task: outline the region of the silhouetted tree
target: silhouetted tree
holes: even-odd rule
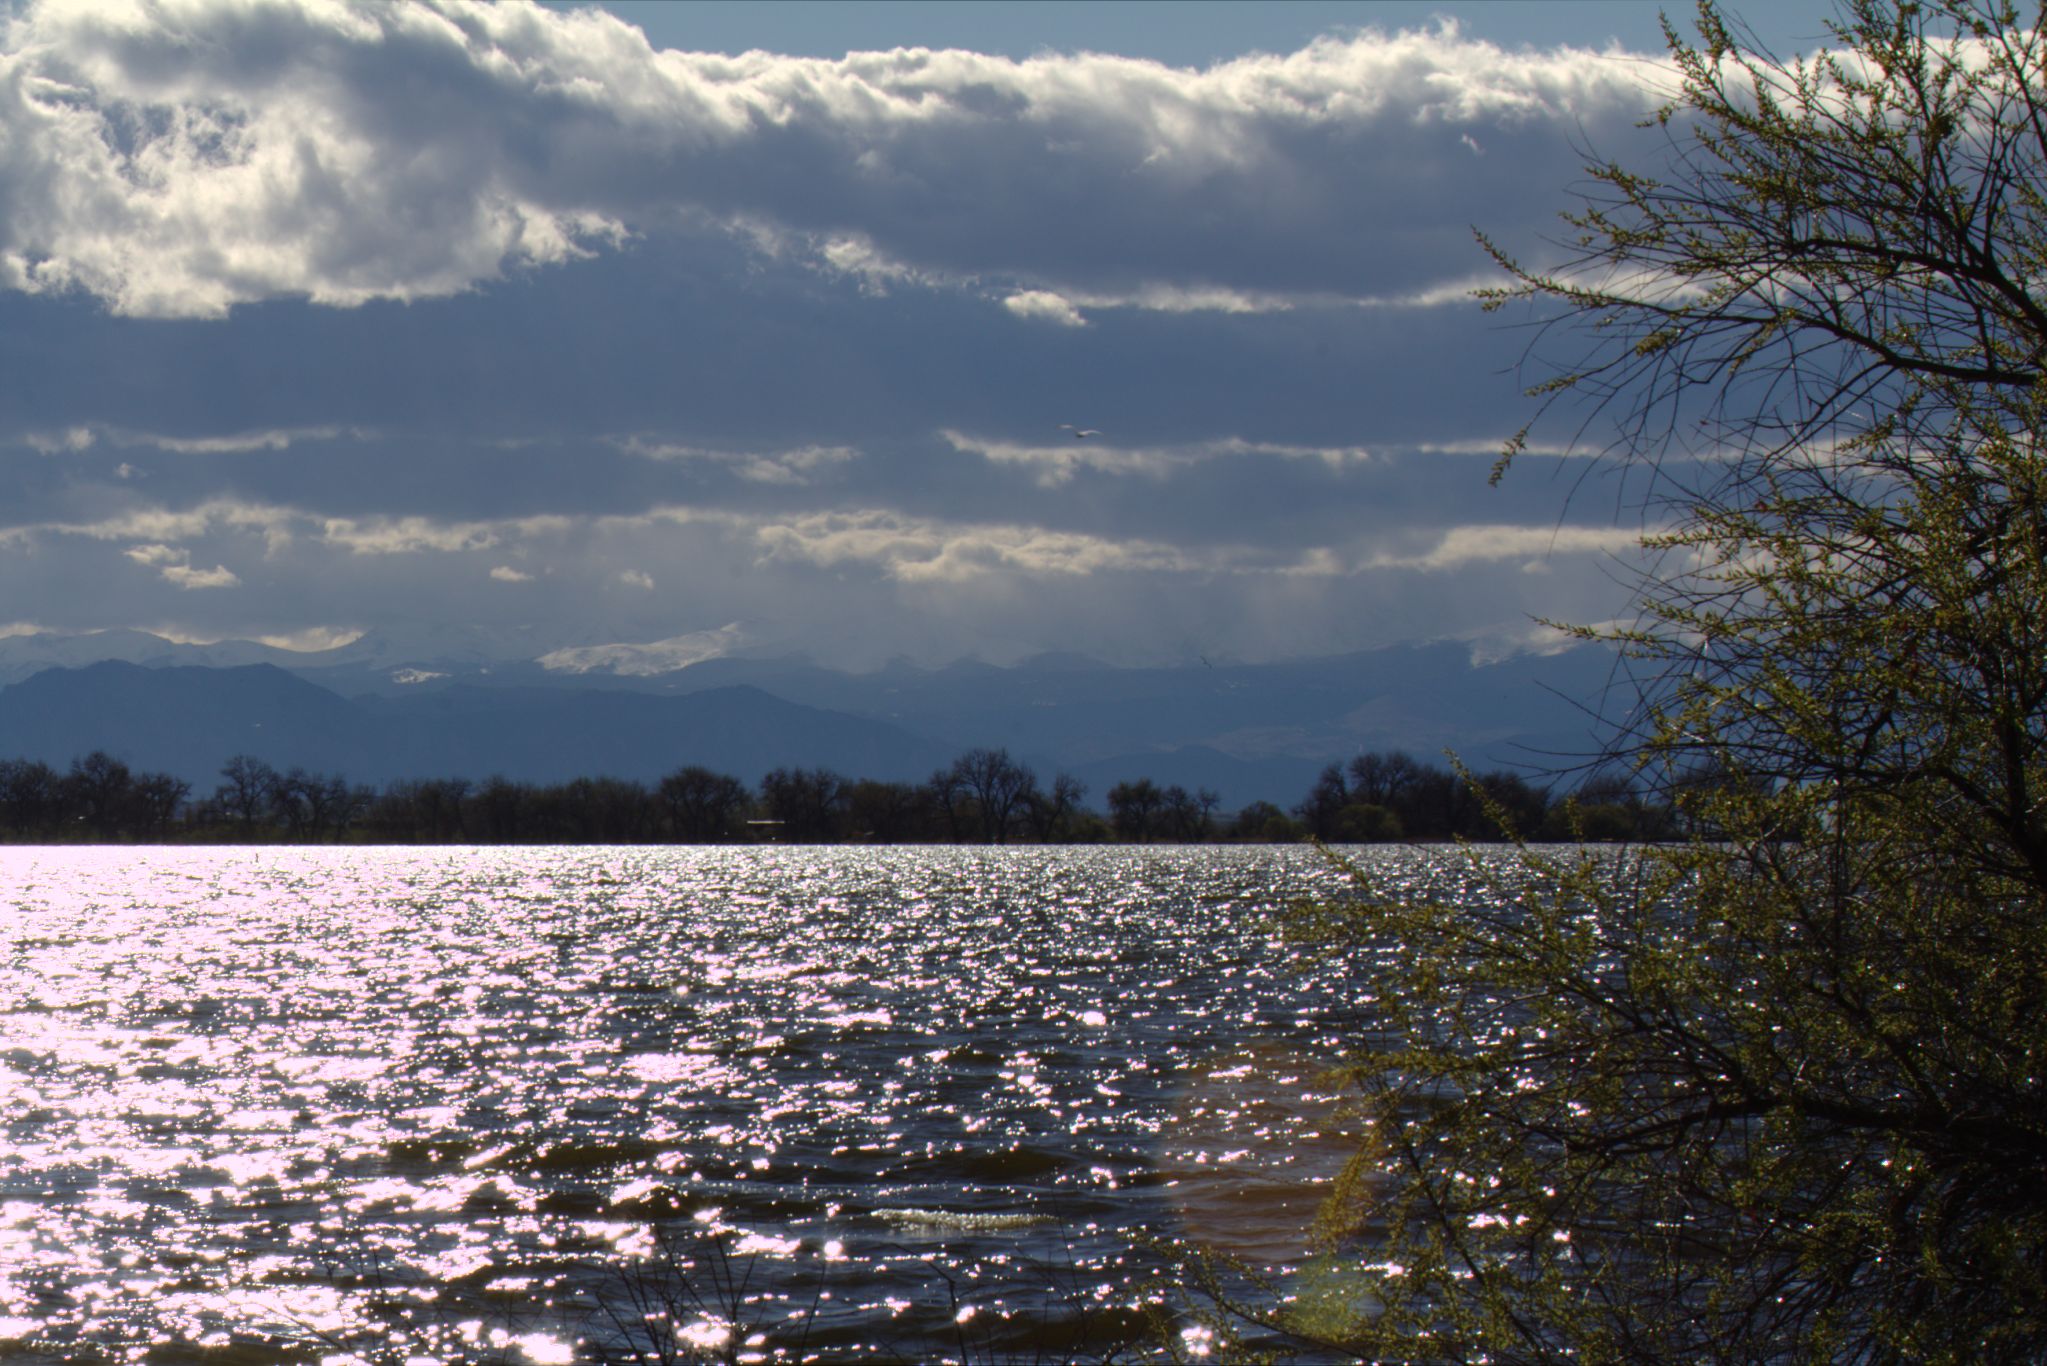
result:
[[[190,783],[167,773],[148,773],[135,780],[131,791],[138,831],[160,838],[167,834],[190,790]]]
[[[531,793],[528,788],[499,774],[489,777],[470,798],[473,832],[478,839],[492,843],[511,843],[533,838]]]
[[[752,799],[739,779],[698,766],[687,766],[668,775],[660,783],[658,794],[667,811],[669,829],[673,839],[688,843],[723,842],[737,837]]]
[[[1164,794],[1149,778],[1117,783],[1107,794],[1112,826],[1119,837],[1132,842],[1143,842],[1151,838],[1158,815],[1164,803]]]
[[[13,834],[26,835],[46,832],[56,823],[60,809],[59,776],[47,763],[22,759],[0,760],[0,820]]]
[[[1342,837],[1342,811],[1352,802],[1340,764],[1330,764],[1322,771],[1307,796],[1295,809],[1295,814],[1304,822],[1315,837],[1325,841],[1339,841]]]
[[[1027,803],[1025,815],[1034,838],[1042,843],[1069,842],[1075,835],[1075,817],[1079,814],[1086,792],[1086,785],[1069,773],[1056,773],[1050,793],[1034,792]]]
[[[64,793],[75,819],[90,834],[117,838],[126,833],[129,824],[132,775],[127,765],[103,751],[96,750],[74,761],[63,782]]]
[[[970,789],[956,765],[935,771],[927,782],[926,789],[934,806],[944,819],[947,839],[954,843],[962,842],[971,803]]]
[[[445,778],[394,782],[375,802],[370,815],[372,825],[387,837],[405,841],[436,843],[456,842],[464,835],[463,806],[470,784],[466,779]]]
[[[927,789],[901,782],[870,780],[853,783],[847,794],[847,818],[855,839],[883,843],[896,843],[929,838],[934,831],[935,812]]]
[[[838,837],[846,784],[841,776],[824,768],[805,770],[778,768],[764,776],[761,783],[761,802],[771,818],[782,821],[782,836],[793,842],[826,842]]]
[[[1405,752],[1367,753],[1353,757],[1348,767],[1350,800],[1397,810],[1404,795],[1419,777],[1423,767]]]
[[[1161,795],[1161,815],[1165,833],[1173,840],[1184,843],[1201,842],[1208,837],[1210,816],[1219,802],[1217,794],[1204,788],[1193,794],[1177,784],[1165,789]]]
[[[246,754],[231,756],[219,771],[224,781],[216,788],[213,801],[226,818],[234,822],[244,834],[252,834],[269,810],[272,788],[276,778],[274,770],[261,760]]]
[[[1260,800],[1243,807],[1230,824],[1229,833],[1232,838],[1252,842],[1290,843],[1299,841],[1305,833],[1304,828],[1272,802]]]
[[[978,809],[981,837],[990,843],[1004,842],[1012,819],[1036,789],[1035,776],[1031,769],[1012,760],[1006,749],[976,748],[960,756],[952,767],[953,774],[972,796]]]

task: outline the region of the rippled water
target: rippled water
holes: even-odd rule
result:
[[[666,1361],[695,1348],[757,1357],[1055,1359],[1104,1353],[1120,1335],[1156,1344],[1170,1250],[1196,1241],[1271,1267],[1299,1258],[1318,1195],[1349,1147],[1315,1072],[1342,1042],[1348,999],[1328,970],[1276,938],[1271,913],[1295,897],[1341,891],[1342,879],[1311,849],[292,849],[0,850],[11,915],[0,925],[0,1082],[9,1098],[0,1161],[0,1355],[16,1361]]]

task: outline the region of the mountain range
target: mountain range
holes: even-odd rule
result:
[[[667,670],[566,672],[478,647],[436,654],[371,640],[324,652],[295,652],[245,640],[193,646],[130,630],[79,636],[29,634],[0,641],[0,753],[62,763],[101,748],[140,768],[172,772],[209,792],[225,759],[238,753],[367,782],[444,775],[550,781],[603,774],[646,781],[693,763],[753,781],[775,766],[828,767],[851,776],[920,779],[968,747],[1004,747],[1048,777],[1057,769],[1083,779],[1096,797],[1128,777],[1216,790],[1227,807],[1262,799],[1291,806],[1323,765],[1369,750],[1401,749],[1433,761],[1449,750],[1470,766],[1562,771],[1596,750],[1604,698],[1625,699],[1610,651],[1593,645],[1474,664],[1468,646],[1451,641],[1284,663],[1124,668],[1073,655],[1042,655],[1005,668],[970,660],[932,669],[901,662],[855,674],[792,658],[712,657]]]

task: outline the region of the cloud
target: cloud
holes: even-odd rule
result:
[[[367,519],[328,518],[320,528],[324,541],[344,547],[355,555],[404,555],[425,552],[457,552],[491,548],[498,544],[503,533],[498,525],[478,521],[448,522],[424,516],[403,516]]]
[[[635,235],[715,232],[887,288],[970,289],[1022,316],[1071,324],[1089,308],[1269,310],[1312,301],[1412,298],[1469,273],[1470,244],[1445,240],[1442,222],[1539,220],[1578,162],[1569,139],[1622,131],[1653,106],[1666,73],[1657,61],[1567,49],[1509,52],[1444,29],[1323,39],[1290,54],[1254,55],[1195,71],[1114,56],[1046,54],[1021,61],[966,52],[904,49],[824,59],[653,51],[637,31],[602,12],[450,0],[355,7],[267,0],[45,1],[21,10],[1,40],[0,285],[34,293],[85,292],[128,316],[217,317],[238,304],[292,296],[334,306],[439,297],[613,249]],[[1474,144],[1488,151],[1486,176],[1471,165]]]
[[[343,434],[340,428],[326,426],[294,429],[277,429],[198,437],[177,437],[139,433],[117,432],[109,433],[110,439],[122,446],[149,445],[168,452],[183,454],[208,453],[239,453],[263,450],[282,451],[299,442],[333,440]]]
[[[545,670],[569,674],[610,673],[625,676],[650,676],[678,671],[709,659],[724,657],[743,642],[746,633],[739,623],[729,623],[713,630],[699,631],[647,643],[617,643],[561,649],[541,655],[537,661]]]
[[[1476,525],[1454,527],[1440,534],[1430,548],[1418,554],[1379,553],[1368,561],[1371,568],[1442,570],[1504,560],[1523,560],[1523,569],[1538,571],[1553,556],[1586,554],[1619,555],[1639,549],[1644,530],[1615,527]]]
[[[131,560],[158,570],[161,577],[181,589],[198,590],[238,586],[241,581],[237,575],[221,566],[203,570],[191,567],[189,551],[162,544],[146,544],[132,547],[123,553]]]
[[[71,427],[61,432],[53,434],[34,433],[26,435],[23,439],[32,448],[46,454],[85,451],[94,444],[95,434],[91,427],[81,425]]]
[[[240,578],[225,567],[216,565],[213,569],[196,569],[188,565],[169,565],[161,570],[162,577],[181,589],[194,590],[211,589],[238,586],[241,582]]]
[[[1011,294],[1003,300],[1003,306],[1018,317],[1052,322],[1063,326],[1080,327],[1086,325],[1086,319],[1070,301],[1057,293],[1048,290],[1034,289]]]
[[[826,567],[857,563],[877,564],[892,578],[910,582],[956,582],[996,573],[1063,577],[1112,572],[1183,570],[1193,563],[1175,547],[1141,540],[1122,541],[1031,526],[958,524],[879,510],[822,513],[759,527],[755,534],[768,559],[795,559]]]
[[[1287,443],[1250,441],[1234,436],[1190,443],[1144,446],[1120,446],[1101,434],[1084,438],[1071,435],[1058,443],[1032,444],[988,438],[948,429],[938,435],[958,453],[978,455],[994,465],[1022,467],[1034,471],[1039,485],[1050,488],[1065,484],[1081,469],[1113,475],[1163,478],[1174,470],[1220,460],[1253,457],[1318,461],[1333,470],[1372,459],[1369,450],[1355,446],[1307,446]]]
[[[1602,533],[1553,528],[1558,482],[1486,490],[1483,473],[1523,412],[1511,371],[1524,345],[1468,306],[1483,269],[1468,223],[1516,247],[1546,228],[1588,145],[1623,158],[1661,67],[1584,51],[1505,52],[1451,32],[1355,35],[1194,71],[1093,54],[1005,58],[910,49],[831,60],[657,52],[609,15],[524,4],[113,0],[15,5],[0,50],[0,331],[38,341],[13,355],[0,452],[0,542],[14,614],[60,625],[162,623],[197,637],[295,636],[360,621],[436,650],[510,651],[629,671],[688,656],[707,621],[748,621],[748,645],[839,661],[1084,649],[1118,660],[1331,651],[1543,615],[1596,618],[1616,610]],[[178,592],[233,574],[234,593]]]
[[[289,537],[289,524],[300,516],[290,508],[219,497],[181,508],[132,500],[95,518],[27,520],[8,526],[0,525],[0,543],[27,543],[51,537],[77,537],[99,541],[139,541],[129,556],[145,563],[159,563],[163,560],[143,557],[168,555],[170,543],[194,540],[217,530],[251,531],[271,537]]]
[[[742,479],[761,484],[800,486],[808,484],[817,473],[858,460],[861,452],[852,446],[819,444],[766,453],[721,450],[636,436],[614,441],[618,448],[636,456],[659,461],[701,462],[729,467]]]
[[[1633,545],[1633,534],[1473,517],[1509,494],[1483,487],[1484,456],[1345,459],[1334,467],[1314,453],[1208,455],[1172,469],[1170,498],[1144,473],[1045,490],[947,446],[925,480],[942,487],[958,473],[980,479],[988,496],[835,507],[801,489],[752,485],[754,505],[651,501],[627,510],[526,515],[334,514],[309,492],[297,506],[254,498],[145,506],[128,485],[107,491],[122,502],[94,517],[37,518],[0,533],[18,616],[60,629],[137,625],[198,639],[299,638],[312,649],[363,624],[418,644],[386,651],[395,663],[552,657],[557,671],[661,671],[727,640],[703,638],[703,619],[747,622],[748,649],[872,667],[902,653],[934,664],[969,653],[996,660],[1062,647],[1125,663],[1179,660],[1194,648],[1246,658],[1331,653],[1404,639],[1497,635],[1532,616],[1599,621],[1623,606],[1603,544]],[[1269,516],[1252,508],[1263,489],[1297,473],[1324,496],[1274,499]],[[1236,511],[1197,531],[1177,509],[1197,497]],[[353,497],[382,485],[348,466],[326,496]],[[255,472],[281,484],[293,462],[264,461]],[[641,461],[643,472],[688,474],[687,462]],[[1149,523],[1126,512],[1124,502],[1158,510]],[[1441,494],[1468,485],[1469,506]],[[533,576],[512,585],[495,568]],[[1398,483],[1417,471],[1438,482]]]
[[[267,633],[253,637],[259,642],[276,648],[298,653],[320,652],[340,648],[353,643],[366,635],[362,628],[325,625],[315,625],[284,633]]]

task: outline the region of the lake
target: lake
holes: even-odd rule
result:
[[[1336,967],[1279,938],[1274,914],[1296,897],[1341,894],[1344,876],[1309,847],[993,848],[93,848],[0,849],[10,915],[0,927],[0,1067],[10,1099],[0,1160],[0,1356],[24,1361],[651,1361],[727,1351],[745,1358],[1061,1360],[1177,1333],[1189,1353],[1218,1346],[1184,1318],[1173,1258],[1199,1246],[1281,1270],[1303,1257],[1317,1201],[1353,1144],[1322,1070],[1344,1044],[1357,1003]],[[1385,875],[1417,883],[1455,875],[1456,850],[1389,849],[1366,854]]]

